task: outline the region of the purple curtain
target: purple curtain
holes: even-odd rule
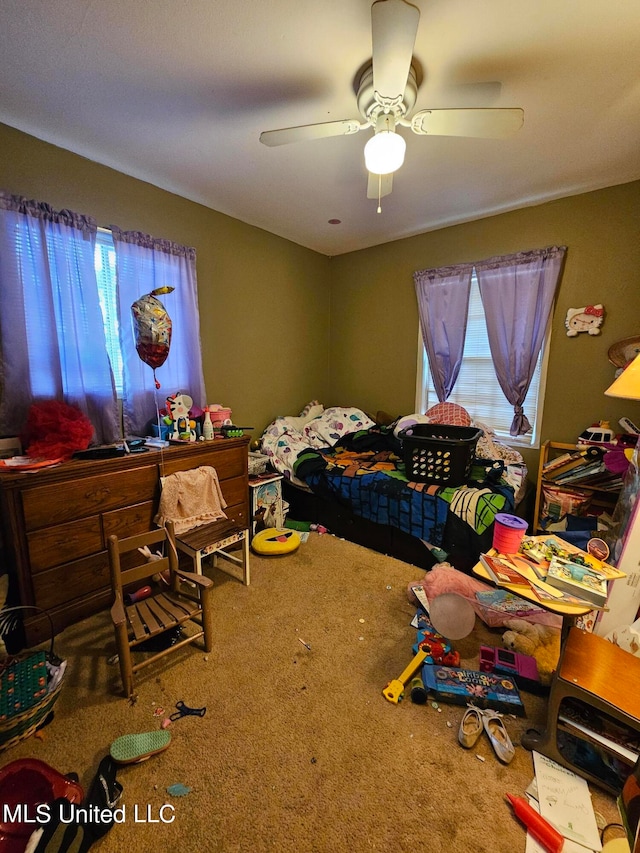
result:
[[[414,273],[414,281],[418,304],[421,332],[437,397],[440,402],[446,401],[454,387],[462,362],[467,323],[470,288],[473,264],[462,264],[443,268],[425,270]]]
[[[507,399],[514,407],[514,417],[510,430],[511,436],[524,435],[532,429],[523,409],[523,405],[543,342],[566,249],[556,246],[486,260],[475,265],[486,320],[490,348],[497,378]]]
[[[0,339],[2,347],[0,361],[0,435],[18,435],[24,427],[31,404],[45,400],[56,400],[77,406],[93,423],[97,443],[111,442],[119,437],[117,402],[112,372],[107,351],[94,265],[94,250],[97,227],[95,220],[68,210],[56,211],[46,204],[0,192]]]
[[[196,250],[165,240],[160,240],[138,232],[125,232],[111,225],[116,255],[116,264],[119,300],[119,329],[124,368],[123,382],[124,386],[123,416],[125,435],[145,435],[148,422],[157,418],[157,410],[163,408],[167,396],[181,391],[191,396],[196,406],[203,407],[207,403],[202,369],[196,271]],[[132,321],[131,305],[142,296],[161,286],[173,286],[174,292],[159,297],[172,321],[172,335],[169,354],[164,364],[155,371],[161,389],[156,389],[152,368],[143,362],[137,354]]]

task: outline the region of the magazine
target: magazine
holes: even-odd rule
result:
[[[516,594],[506,589],[497,589],[488,591],[480,591],[476,592],[476,598],[479,604],[492,610],[496,610],[515,617],[524,617],[545,612],[544,609],[520,597]]]

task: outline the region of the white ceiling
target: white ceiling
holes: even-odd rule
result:
[[[371,0],[0,0],[0,122],[330,256],[491,214],[640,178],[640,1],[624,0],[412,0],[422,13],[413,57],[423,77],[414,109],[453,107],[523,107],[525,127],[509,139],[420,137],[401,129],[408,143],[405,164],[395,175],[393,191],[376,214],[377,202],[366,198],[367,177],[362,151],[371,131],[271,148],[258,142],[261,130],[359,117],[353,88],[355,75],[371,57]]]

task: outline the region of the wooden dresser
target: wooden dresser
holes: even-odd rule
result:
[[[56,632],[110,605],[112,600],[106,542],[110,533],[122,537],[153,529],[160,493],[160,476],[209,464],[216,469],[227,506],[225,512],[230,519],[249,525],[248,490],[248,437],[181,445],[113,459],[73,461],[34,472],[0,472],[0,570],[10,572],[21,605],[33,605],[49,612]],[[35,611],[25,611],[24,623],[27,646],[31,646],[50,637],[48,616]]]

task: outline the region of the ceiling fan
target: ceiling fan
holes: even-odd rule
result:
[[[392,191],[392,175],[403,164],[406,145],[404,138],[397,131],[398,126],[410,128],[416,135],[458,136],[494,138],[506,137],[519,130],[523,123],[524,114],[521,108],[488,108],[422,109],[409,118],[416,101],[418,86],[415,69],[411,62],[420,15],[419,9],[404,0],[376,0],[371,7],[372,29],[372,61],[363,70],[357,84],[357,107],[363,119],[349,119],[261,132],[260,142],[270,147],[319,138],[354,134],[371,126],[376,131],[364,147],[365,162],[369,175],[367,198],[378,198],[378,213],[381,209],[379,199]]]

